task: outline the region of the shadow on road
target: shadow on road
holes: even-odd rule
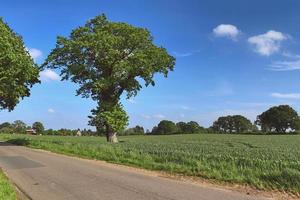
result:
[[[28,140],[23,138],[20,138],[16,139],[11,139],[4,142],[0,142],[0,146],[17,146],[15,145],[21,146],[25,146],[29,144]]]

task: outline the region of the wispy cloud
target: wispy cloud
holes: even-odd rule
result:
[[[152,116],[153,118],[162,119],[166,118],[164,115],[160,114],[156,114]]]
[[[248,38],[248,42],[252,45],[254,46],[254,51],[263,56],[269,56],[279,51],[281,47],[281,42],[288,39],[290,37],[286,34],[282,34],[284,33],[272,30],[269,30],[269,31],[263,34],[258,35]]]
[[[141,117],[145,119],[150,119],[152,117],[150,115],[142,114],[141,113]]]
[[[54,71],[49,69],[47,69],[41,72],[40,73],[40,79],[43,81],[55,81],[60,80],[60,78],[58,74]]]
[[[288,71],[299,70],[300,68],[300,59],[296,59],[298,60],[284,61],[276,61],[272,63],[268,69],[274,71]]]
[[[219,25],[213,29],[213,34],[217,37],[225,37],[233,40],[237,40],[238,35],[242,32],[235,26],[230,24],[221,24]]]
[[[176,57],[187,57],[192,56],[200,52],[199,50],[194,50],[196,51],[185,52],[181,52],[173,51],[173,55]]]
[[[127,99],[128,102],[132,104],[136,104],[137,102],[133,99]]]
[[[283,56],[287,59],[286,60],[278,61],[273,62],[269,67],[268,69],[274,71],[288,71],[299,70],[300,68],[300,56],[299,54],[295,54],[288,52],[283,52],[282,55]]]
[[[231,83],[227,81],[223,81],[219,83],[214,90],[213,90],[208,93],[208,96],[227,96],[235,94],[235,92]]]
[[[50,113],[55,113],[55,110],[53,108],[49,108],[48,111]]]
[[[269,95],[276,98],[285,99],[293,99],[300,100],[300,93],[272,93]]]
[[[181,105],[180,108],[183,110],[191,110],[191,108],[190,107],[185,105]]]
[[[140,116],[143,118],[148,120],[149,119],[162,119],[166,118],[165,115],[161,114],[148,115],[146,114],[141,114]]]

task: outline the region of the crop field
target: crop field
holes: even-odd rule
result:
[[[119,137],[120,143],[116,144],[107,144],[104,137],[74,137],[52,136],[41,136],[7,135],[0,135],[0,140],[8,141],[11,143],[48,150],[59,153],[81,157],[101,160],[143,168],[154,170],[160,170],[183,175],[199,177],[221,182],[242,184],[248,185],[265,190],[277,190],[295,193],[300,193],[300,135],[232,135],[214,134],[180,135],[156,136],[129,136]]]

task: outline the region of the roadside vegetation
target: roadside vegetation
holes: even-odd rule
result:
[[[16,192],[15,191],[5,175],[4,175],[2,171],[0,169],[0,200],[16,200],[17,198]]]
[[[287,192],[300,193],[300,135],[250,135],[228,134],[197,134],[148,136],[120,136],[120,143],[112,145],[106,142],[105,137],[72,137],[50,136],[36,136],[9,134],[1,134],[0,139],[16,144],[35,148],[48,150],[54,152],[91,159],[104,160],[109,162],[123,164],[153,170],[160,170],[172,173],[199,177],[222,182],[244,184],[261,189],[269,190],[273,189]]]

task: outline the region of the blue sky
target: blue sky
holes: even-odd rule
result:
[[[0,0],[0,9],[1,17],[18,33],[22,35],[26,46],[30,51],[37,63],[42,63],[55,44],[57,35],[68,36],[71,30],[83,24],[89,19],[104,12],[110,20],[126,22],[136,26],[148,28],[152,32],[155,44],[165,46],[169,53],[177,58],[175,71],[170,73],[167,80],[160,75],[156,76],[156,86],[145,88],[133,99],[122,101],[130,117],[130,126],[138,124],[150,128],[164,118],[176,121],[184,121],[195,120],[207,128],[219,116],[231,114],[242,114],[253,120],[259,114],[270,106],[281,104],[291,104],[299,113],[300,109],[300,31],[300,1],[294,0],[277,1],[269,0],[253,0],[249,1],[231,0],[223,1],[211,0],[207,1],[191,0],[182,1],[154,0],[149,1],[127,0],[118,1],[98,0],[77,1],[73,0],[53,0],[49,1],[27,0]],[[47,128],[83,128],[87,127],[88,116],[95,105],[93,101],[75,96],[76,85],[69,82],[60,82],[57,72],[48,70],[41,73],[42,84],[33,87],[31,96],[24,99],[13,112],[1,111],[0,122],[13,121],[19,118],[29,124],[35,121],[42,121]]]

